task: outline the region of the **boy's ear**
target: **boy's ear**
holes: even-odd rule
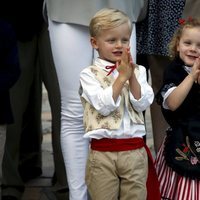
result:
[[[91,37],[90,40],[92,47],[97,50],[98,48],[97,41],[95,37]]]

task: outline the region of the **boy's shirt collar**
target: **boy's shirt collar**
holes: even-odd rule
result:
[[[112,70],[112,65],[113,67],[115,64],[114,63],[104,60],[100,58],[96,58],[94,62],[94,65],[99,67],[103,69],[108,72],[108,76],[110,71],[111,73],[116,71],[116,69]],[[109,68],[110,66],[111,68]]]
[[[104,68],[107,66],[111,66],[116,65],[114,63],[98,58],[96,58],[94,62],[94,66],[95,65],[104,69],[107,71],[109,71],[109,69]]]

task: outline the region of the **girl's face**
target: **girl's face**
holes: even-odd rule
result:
[[[130,30],[128,23],[125,23],[117,27],[105,30],[102,30],[100,34],[98,36],[94,37],[91,38],[91,43],[94,49],[95,48],[97,50],[100,58],[114,63],[117,61],[121,60],[122,53],[129,47],[130,35],[131,35]]]
[[[181,37],[179,42],[177,46],[177,50],[179,53],[180,58],[182,59],[185,64],[186,65],[192,67],[194,63],[194,62],[200,55],[200,27],[196,27],[194,28],[186,28],[184,29]]]

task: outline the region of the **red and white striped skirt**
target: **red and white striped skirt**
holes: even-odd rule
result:
[[[160,190],[162,198],[164,200],[164,199],[169,200],[200,200],[200,180],[192,179],[184,177],[179,175],[175,172],[169,167],[167,165],[165,161],[163,153],[164,147],[164,142],[163,142],[156,157],[155,162],[155,166],[158,177],[158,179],[160,183]]]

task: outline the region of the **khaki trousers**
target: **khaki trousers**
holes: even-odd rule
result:
[[[146,200],[147,194],[146,187],[146,183],[148,171],[148,161],[147,154],[145,148],[141,148],[134,150],[129,151],[111,152],[103,152],[92,150],[90,150],[89,157],[87,162],[86,175],[86,182],[92,200]]]

